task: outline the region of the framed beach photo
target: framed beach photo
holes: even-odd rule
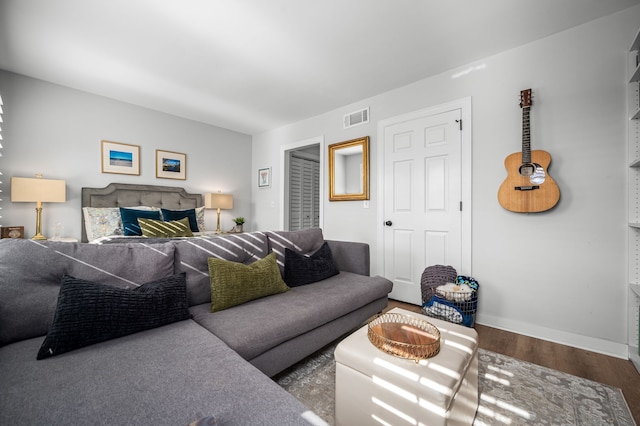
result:
[[[258,170],[258,187],[261,188],[267,188],[271,186],[271,168],[262,168]]]
[[[156,149],[156,177],[159,178],[183,180],[186,180],[186,154],[182,153],[160,150]]]
[[[102,173],[126,174],[131,175],[140,175],[140,146],[102,140],[101,143],[101,157]]]

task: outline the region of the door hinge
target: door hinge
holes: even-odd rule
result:
[[[455,120],[459,125],[459,130],[462,131],[462,119],[457,119]]]
[[[459,203],[459,210],[462,211],[463,209],[463,203],[461,200]]]

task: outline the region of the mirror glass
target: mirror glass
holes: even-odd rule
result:
[[[329,182],[330,190],[329,197],[330,201],[369,200],[369,172],[368,168],[369,160],[368,150],[369,146],[369,136],[361,138],[329,145]]]

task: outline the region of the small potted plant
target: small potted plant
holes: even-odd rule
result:
[[[233,229],[232,232],[240,233],[243,232],[243,225],[245,222],[245,218],[243,217],[237,217],[233,219],[236,225]]]

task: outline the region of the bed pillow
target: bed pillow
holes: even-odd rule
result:
[[[124,289],[75,278],[68,275],[63,276],[53,323],[37,355],[37,359],[40,360],[104,341],[191,318],[187,303],[185,274],[181,273],[143,284],[135,289]]]
[[[188,218],[189,225],[192,232],[199,232],[200,230],[197,222],[197,218],[195,209],[179,210],[172,210],[161,208],[162,216],[163,220],[168,222],[171,221],[176,221],[184,218]]]
[[[185,217],[179,220],[171,221],[162,221],[151,219],[138,218],[138,223],[141,229],[142,235],[145,237],[166,238],[183,237],[192,237],[193,235],[190,228],[189,219]]]
[[[125,236],[141,236],[142,232],[138,222],[138,218],[161,220],[161,215],[160,211],[150,210],[152,211],[125,208],[120,208],[120,213],[122,221],[124,233]]]
[[[310,256],[301,255],[287,248],[285,250],[284,282],[290,287],[300,286],[316,282],[338,274],[339,271],[334,261],[331,250],[327,242],[325,242],[320,249]]]
[[[289,288],[282,279],[276,260],[276,255],[272,253],[267,256],[249,265],[213,258],[208,259],[211,287],[211,312],[217,312],[255,299],[288,291]]]
[[[123,235],[122,224],[119,207],[109,207],[101,208],[83,207],[83,211],[86,233],[88,241],[91,241],[98,238],[111,235]]]

